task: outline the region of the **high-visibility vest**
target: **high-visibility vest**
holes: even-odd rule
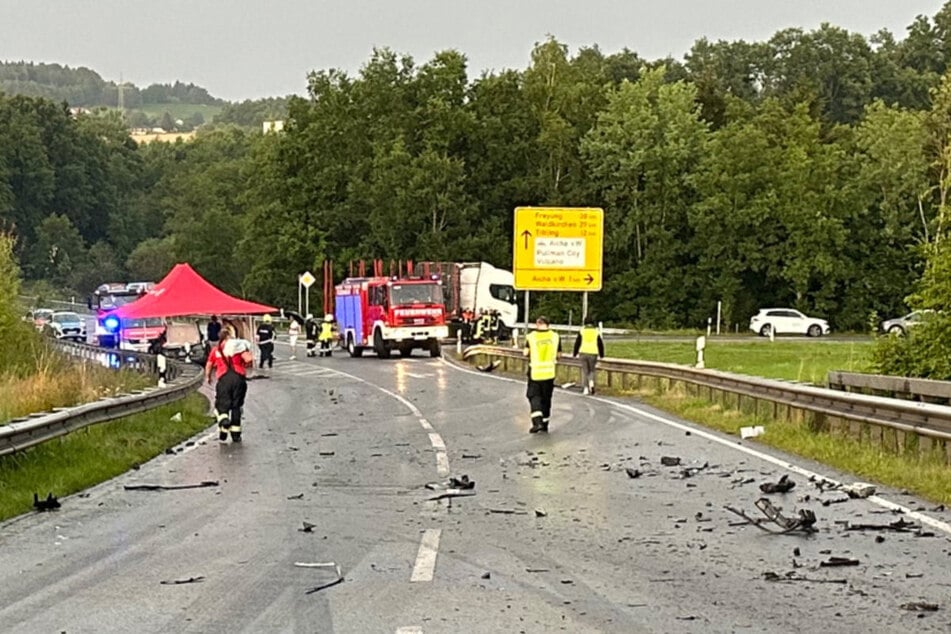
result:
[[[598,341],[599,332],[594,326],[585,326],[580,330],[581,342],[579,353],[584,354],[590,354],[595,355],[599,354]]]
[[[321,328],[318,339],[321,341],[330,340],[334,339],[333,338],[333,324],[329,322],[324,322],[321,324]]]
[[[555,379],[555,369],[559,340],[558,334],[550,330],[540,331],[536,330],[528,334],[526,338],[530,353],[530,379],[537,381]]]

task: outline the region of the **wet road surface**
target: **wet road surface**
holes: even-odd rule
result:
[[[822,492],[807,480],[812,472],[851,483],[853,478],[796,458],[790,471],[787,456],[698,428],[636,403],[556,391],[550,435],[530,435],[524,384],[421,356],[383,361],[373,357],[279,360],[268,378],[250,382],[243,445],[221,444],[210,433],[121,477],[65,500],[60,512],[28,515],[0,525],[0,630],[15,632],[657,632],[946,631],[951,630],[949,513],[894,514],[880,498],[823,504],[846,498],[840,491]],[[758,485],[785,474],[798,483],[790,493],[769,496],[789,514],[802,507],[814,510],[819,531],[812,535],[770,535],[722,508],[729,504],[757,517]],[[465,474],[476,483],[473,496],[430,501],[444,491],[424,486]],[[217,479],[219,486],[175,491],[127,491],[128,484],[188,484]],[[846,523],[887,524],[901,518],[921,526],[921,531],[846,530]],[[885,491],[881,496],[911,509],[931,507],[911,496]],[[918,601],[941,604],[938,612],[913,612],[899,606]],[[339,565],[344,582],[307,594],[309,590],[337,580],[335,566],[301,567],[294,563]],[[819,567],[832,556],[859,560],[854,567]],[[663,467],[662,456],[681,458],[681,466]]]

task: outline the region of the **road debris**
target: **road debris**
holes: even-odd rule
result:
[[[782,575],[776,573],[771,571],[767,571],[763,573],[764,580],[772,582],[804,582],[819,583],[842,584],[847,584],[849,580],[843,579],[818,579],[800,576],[794,571],[790,571]]]
[[[341,572],[340,567],[333,562],[309,564],[302,562],[295,562],[294,566],[313,568],[322,568],[333,567],[335,571],[336,577],[334,580],[328,582],[311,588],[306,591],[305,594],[312,594],[339,584],[345,580]]]
[[[286,500],[302,500],[304,496],[303,492],[298,494],[290,496],[287,496]]]
[[[302,528],[298,528],[298,532],[311,533],[316,526],[317,525],[306,521],[302,521]]]
[[[492,372],[496,369],[501,365],[501,360],[496,360],[492,362],[483,366],[477,366],[477,369],[482,372]]]
[[[875,494],[877,489],[874,485],[865,483],[856,483],[842,487],[842,489],[851,499],[865,499]]]
[[[536,508],[534,512],[536,517],[538,518],[547,517],[547,512],[541,509]]]
[[[856,566],[860,564],[860,560],[843,557],[833,556],[819,564],[820,567],[839,567]]]
[[[490,579],[491,577],[491,573],[489,572],[484,572],[481,576],[482,579]]]
[[[49,491],[47,498],[43,500],[39,499],[38,494],[34,491],[33,498],[33,507],[39,512],[53,511],[60,508],[61,504],[55,496]]]
[[[702,465],[698,466],[688,466],[680,471],[681,479],[685,479],[690,478],[702,471],[709,468],[710,466],[708,462],[706,462]]]
[[[338,576],[340,576],[340,572],[339,567],[335,562],[294,562],[294,567],[309,568],[331,568],[335,569]]]
[[[897,520],[889,524],[849,524],[845,530],[850,531],[864,531],[869,530],[880,531],[909,532],[920,531],[920,526],[912,522],[908,522],[902,518],[898,518]]]
[[[752,438],[759,436],[765,433],[765,428],[762,426],[748,426],[744,427],[741,427],[740,430],[741,439],[745,439]]]
[[[529,573],[543,573],[550,572],[550,570],[546,568],[526,568],[526,572]]]
[[[512,509],[490,508],[487,513],[494,514],[519,515],[528,515],[527,511],[518,510]]]
[[[789,475],[782,475],[778,482],[768,482],[762,483],[759,487],[762,492],[767,494],[778,493],[786,493],[793,489],[796,485],[794,481],[787,476]]]
[[[912,602],[902,604],[899,608],[906,610],[916,612],[934,612],[939,610],[939,605],[934,603],[930,603],[922,601]]]
[[[626,468],[625,471],[630,479],[635,479],[639,478],[644,473],[639,470],[632,468]]]
[[[186,578],[169,580],[164,580],[159,583],[162,585],[180,585],[194,583],[199,583],[205,580],[205,576],[195,576]]]
[[[320,451],[319,454],[321,456],[334,456],[336,452],[332,451]]]
[[[797,517],[787,517],[781,514],[781,509],[776,507],[766,498],[760,498],[754,505],[766,516],[766,519],[778,525],[781,530],[777,531],[762,525],[765,519],[757,519],[749,517],[744,511],[728,506],[724,506],[725,509],[743,518],[747,522],[730,525],[738,525],[751,524],[767,532],[782,534],[799,531],[809,533],[818,531],[814,525],[816,521],[815,514],[809,509],[800,509]]]
[[[171,490],[178,490],[213,487],[219,486],[219,481],[203,481],[196,484],[169,485],[147,484],[124,485],[124,490],[139,490],[148,491]]]
[[[473,489],[475,488],[475,481],[469,479],[468,475],[464,474],[458,478],[454,477],[449,477],[449,483],[452,488],[464,490]]]
[[[681,463],[681,458],[674,456],[661,456],[661,464],[665,466],[679,466]]]
[[[469,454],[463,453],[461,456],[462,459],[478,459],[482,457],[481,454]]]
[[[476,492],[471,489],[465,490],[452,488],[442,491],[439,495],[433,496],[428,498],[428,501],[435,501],[460,497],[470,497],[475,496]]]

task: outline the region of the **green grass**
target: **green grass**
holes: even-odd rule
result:
[[[44,498],[49,491],[59,498],[74,493],[114,477],[162,453],[168,448],[211,426],[207,399],[198,394],[192,394],[181,401],[130,417],[89,427],[16,454],[0,457],[0,521],[29,511],[32,507],[32,496],[35,491]],[[169,419],[177,412],[182,412],[182,422],[174,422]]]
[[[869,341],[847,342],[828,342],[776,341],[756,340],[748,342],[719,342],[715,340],[708,342],[704,355],[706,368],[756,376],[805,382],[823,385],[827,384],[827,375],[830,370],[842,370],[856,372],[866,372],[870,370],[870,354],[875,344]],[[696,351],[694,342],[620,342],[606,341],[606,356],[692,365],[696,363]]]

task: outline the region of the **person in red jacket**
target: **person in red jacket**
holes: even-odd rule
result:
[[[205,371],[206,381],[210,383],[213,370],[216,378],[215,416],[219,426],[219,441],[227,441],[229,431],[233,442],[241,442],[241,416],[247,390],[247,367],[253,364],[253,356],[249,342],[232,337],[227,329],[222,329],[220,342],[212,350],[207,361]]]

